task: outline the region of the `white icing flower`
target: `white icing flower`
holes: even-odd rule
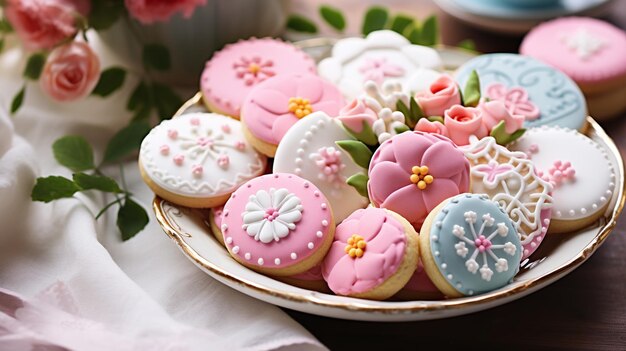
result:
[[[461,256],[461,257],[465,258],[469,250],[468,249],[465,244],[465,242],[460,242],[456,244],[455,244],[454,248],[455,247],[457,255]]]
[[[452,233],[457,237],[463,237],[465,234],[465,232],[464,228],[458,225],[455,225],[454,224]]]
[[[490,281],[494,273],[488,266],[484,265],[484,266],[480,268],[480,270],[481,278],[486,281]]]
[[[482,216],[482,218],[486,226],[489,227],[493,226],[493,225],[495,221],[493,217],[488,213]]]
[[[473,259],[468,259],[465,264],[468,271],[474,274],[476,273],[479,267],[478,263]]]
[[[470,224],[476,223],[477,218],[477,214],[473,211],[468,211],[464,213],[465,221]]]
[[[273,240],[277,242],[288,235],[290,231],[296,229],[296,224],[302,217],[302,209],[301,200],[285,188],[277,189],[271,188],[269,192],[263,189],[259,190],[255,195],[251,195],[242,215],[243,219],[243,229],[258,242],[269,243]]]
[[[515,254],[517,248],[516,247],[513,243],[509,242],[505,243],[503,248],[504,252],[512,256]]]
[[[497,226],[497,231],[499,235],[504,237],[505,236],[507,235],[509,230],[505,223],[498,223]]]
[[[401,112],[397,111],[393,111],[388,108],[384,108],[378,112],[378,119],[372,124],[372,129],[378,138],[378,142],[382,144],[385,141],[389,139],[393,136],[398,134],[398,131],[407,130],[408,128],[405,123],[405,117]]]
[[[496,263],[495,267],[497,272],[503,272],[508,270],[508,262],[506,259],[500,258],[499,258]]]

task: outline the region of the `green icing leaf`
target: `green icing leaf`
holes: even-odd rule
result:
[[[105,97],[109,95],[120,88],[123,84],[126,76],[126,71],[122,68],[117,67],[113,67],[102,71],[99,80],[91,94],[94,95]]]
[[[419,119],[425,117],[423,112],[413,97],[411,97],[409,107],[407,107],[405,103],[401,100],[397,100],[396,107],[398,111],[402,112],[405,117],[405,121],[409,129],[413,129],[416,125]]]
[[[114,135],[107,145],[104,156],[104,162],[110,162],[118,160],[132,153],[133,151],[138,150],[144,137],[148,134],[151,128],[147,121],[141,120],[143,121],[134,121]]]
[[[411,130],[409,127],[403,124],[403,125],[398,126],[394,128],[394,131],[398,134],[404,133],[405,132]]]
[[[129,198],[126,198],[123,205],[118,209],[117,226],[121,232],[122,240],[125,241],[131,239],[147,225],[149,221],[148,215],[144,208]]]
[[[368,122],[364,119],[362,122],[362,129],[360,133],[358,133],[348,127],[342,123],[343,126],[346,131],[353,136],[358,140],[369,146],[374,146],[378,144],[378,139]]]
[[[159,116],[161,120],[168,119],[172,117],[184,102],[181,97],[176,94],[169,86],[154,82],[152,85],[152,93],[154,98],[154,102]]]
[[[31,199],[34,201],[49,202],[57,199],[73,197],[73,194],[81,190],[78,185],[77,185],[71,180],[61,176],[50,176],[44,177],[37,178],[36,183],[31,192]]]
[[[368,196],[367,185],[369,179],[368,176],[362,173],[358,173],[353,175],[346,180],[346,183],[356,189],[359,194],[364,197],[369,198]]]
[[[124,10],[124,1],[106,0],[91,0],[91,9],[88,18],[88,25],[98,31],[107,29],[113,25],[121,16]]]
[[[374,31],[384,29],[388,19],[388,12],[386,8],[378,6],[373,6],[368,9],[365,15],[362,28],[362,34],[366,35]]]
[[[90,175],[82,172],[80,173],[75,173],[73,176],[74,183],[79,186],[83,190],[91,190],[89,189],[99,190],[105,192],[117,193],[121,193],[122,191],[116,181],[110,177],[97,175]]]
[[[438,26],[437,17],[433,15],[427,18],[423,23],[421,27],[420,45],[429,46],[434,46],[437,42],[438,30]]]
[[[470,39],[465,39],[457,44],[457,47],[466,50],[473,52],[477,52],[476,47],[476,45],[474,41]]]
[[[144,66],[148,69],[153,69],[163,71],[170,69],[171,65],[171,60],[169,50],[164,46],[160,44],[148,44],[144,46],[143,51],[142,58]]]
[[[13,32],[13,29],[11,25],[6,18],[1,18],[0,21],[0,33],[9,33]],[[1,2],[0,5],[3,5]]]
[[[336,144],[347,153],[357,165],[365,169],[368,169],[371,158],[373,154],[371,150],[362,142],[353,140],[344,140],[340,141],[336,141]]]
[[[26,66],[23,73],[23,76],[28,79],[34,80],[38,80],[41,74],[46,60],[46,56],[41,53],[36,53],[31,55],[28,59]]]
[[[57,162],[75,172],[93,169],[95,168],[93,153],[91,145],[81,136],[64,136],[53,143],[52,147],[54,156]]]
[[[426,118],[431,122],[438,122],[442,124],[446,124],[444,122],[444,118],[440,116],[430,116]]]
[[[394,17],[391,24],[390,29],[400,34],[404,35],[404,31],[414,22],[413,18],[405,15],[399,14]]]
[[[511,143],[519,138],[525,133],[526,129],[522,128],[517,130],[511,134],[508,134],[505,129],[505,121],[501,121],[490,131],[490,136],[494,137],[497,143],[504,146]]]
[[[318,30],[316,25],[312,21],[302,16],[293,14],[289,16],[286,24],[287,28],[293,31],[305,33],[317,33]]]
[[[339,31],[343,31],[345,29],[346,23],[344,16],[339,10],[330,6],[326,5],[322,5],[319,10],[321,16],[328,24],[334,28]]]
[[[476,70],[472,70],[472,71],[468,79],[463,92],[463,100],[464,106],[469,107],[476,107],[480,100],[481,95],[480,90],[480,81]]]
[[[0,38],[0,52],[1,54],[4,48],[5,43],[5,39],[4,38]]]
[[[414,23],[408,26],[405,30],[404,34],[407,39],[413,44],[417,44],[418,46],[421,41],[421,28]]]
[[[24,85],[14,97],[12,100],[11,104],[11,108],[10,110],[11,114],[15,114],[20,108],[22,106],[25,95],[25,92],[26,88]]]

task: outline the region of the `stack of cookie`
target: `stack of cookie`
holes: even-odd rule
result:
[[[547,235],[571,232],[589,225],[603,215],[615,185],[614,168],[603,149],[580,132],[587,114],[584,97],[574,82],[563,73],[529,57],[506,54],[483,55],[463,65],[454,77],[441,72],[441,60],[435,50],[411,44],[393,31],[377,31],[364,38],[342,39],[334,48],[331,56],[316,65],[305,53],[290,44],[272,39],[252,39],[227,46],[208,62],[201,79],[202,98],[213,113],[190,113],[161,123],[144,139],[138,161],[145,181],[158,196],[183,206],[210,209],[211,230],[236,261],[251,269],[300,287],[369,299],[414,299],[456,297],[483,293],[506,286],[518,272],[521,262],[533,254]]]

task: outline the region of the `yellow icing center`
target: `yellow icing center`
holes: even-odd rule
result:
[[[358,258],[362,257],[366,248],[367,244],[363,237],[359,236],[360,235],[353,234],[348,240],[345,248],[345,252],[352,258]]]
[[[411,170],[412,172],[410,179],[412,183],[416,184],[419,189],[422,190],[426,189],[428,185],[434,181],[434,177],[428,173],[429,170],[427,166],[413,166]]]
[[[248,66],[248,70],[251,74],[256,75],[261,69],[261,68],[258,64],[254,63],[252,63]]]
[[[302,118],[313,112],[313,109],[310,103],[309,99],[305,99],[298,97],[292,97],[289,99],[289,103],[288,107],[289,111],[299,118]]]

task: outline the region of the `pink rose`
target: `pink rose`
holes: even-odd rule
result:
[[[448,136],[448,131],[446,127],[443,123],[437,122],[432,122],[425,118],[421,118],[417,123],[414,130],[433,134],[437,134],[445,136]]]
[[[83,97],[89,94],[95,86],[99,78],[100,70],[100,66],[99,59],[88,45],[82,42],[72,42],[54,49],[47,60],[40,78],[41,89],[46,92],[49,96],[58,101],[72,101]]]
[[[461,103],[461,98],[458,86],[454,80],[449,75],[443,75],[432,83],[427,91],[416,93],[416,100],[422,110],[426,116],[443,116],[445,110],[453,106]]]
[[[510,113],[503,101],[497,100],[491,101],[481,101],[478,107],[481,111],[484,125],[490,131],[503,120],[505,121],[505,129],[506,133],[511,134],[517,130],[522,128],[525,119],[525,115],[514,115]]]
[[[125,4],[131,16],[144,24],[150,24],[156,22],[169,20],[171,16],[177,12],[182,12],[183,16],[189,18],[197,6],[206,4],[207,0],[125,0]]]
[[[23,43],[25,47],[31,50],[50,49],[64,40],[75,36],[77,32],[76,23],[76,14],[87,15],[90,9],[90,2],[87,0],[8,0],[5,10],[6,17]]]
[[[487,136],[488,132],[487,127],[483,124],[481,112],[478,108],[465,107],[460,105],[455,105],[444,112],[444,123],[448,130],[448,136],[457,146],[468,145],[470,135],[474,135],[479,139]]]
[[[339,120],[349,129],[356,133],[360,133],[363,129],[363,121],[367,122],[371,127],[378,118],[377,113],[365,105],[361,99],[354,99],[352,102],[341,109],[337,118]]]

